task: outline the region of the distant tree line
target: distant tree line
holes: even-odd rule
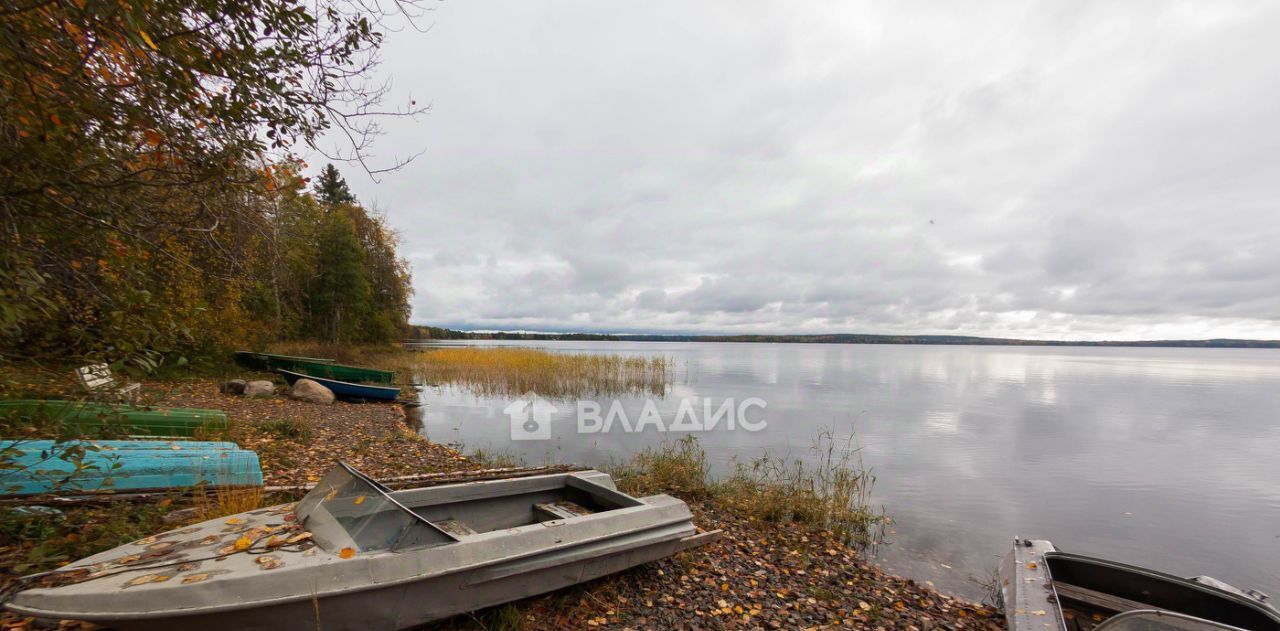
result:
[[[714,335],[559,333],[501,332],[469,332],[429,326],[414,325],[411,340],[448,339],[578,341],[708,342],[862,344],[967,345],[1044,346],[1079,346],[1249,348],[1280,348],[1280,341],[1232,339],[1130,341],[1080,341],[1032,340],[943,335],[888,335],[854,334],[778,335]]]
[[[384,220],[360,206],[331,166],[310,193],[296,152],[330,131],[350,140],[351,151],[339,157],[362,161],[384,91],[366,84],[382,39],[382,20],[414,6],[414,0],[395,0],[387,13],[373,0],[354,4],[339,0],[77,0],[73,2],[18,2],[0,11],[0,359],[105,360],[149,367],[283,337],[349,341],[387,340],[403,336],[408,307],[409,277]]]

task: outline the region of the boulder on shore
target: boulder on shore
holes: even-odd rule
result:
[[[297,380],[289,390],[288,396],[293,399],[306,402],[320,404],[330,404],[334,402],[335,396],[333,392],[324,386],[313,380],[303,378]]]
[[[233,379],[223,383],[220,390],[224,394],[239,395],[244,394],[246,386],[246,381],[241,379]]]
[[[243,391],[244,396],[251,398],[269,398],[274,396],[275,392],[275,386],[271,381],[261,380],[257,380],[247,382]]]

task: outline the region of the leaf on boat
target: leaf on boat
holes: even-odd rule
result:
[[[158,540],[156,536],[150,536],[135,542],[134,541],[134,545],[142,546],[146,546],[154,543]]]
[[[194,570],[198,568],[200,564],[199,562],[184,562],[186,563],[179,564],[176,568],[178,572],[188,572]]]
[[[141,559],[141,555],[128,555],[118,558],[112,562],[118,565],[125,565],[136,562]]]
[[[1033,569],[1031,570],[1037,569],[1038,565],[1034,562],[1027,562],[1026,564],[1026,568],[1029,569]]]
[[[324,500],[327,501],[334,499],[338,493],[338,489],[334,487],[324,498]]]
[[[234,542],[233,546],[234,550],[238,551],[242,551],[247,549],[253,544],[253,540],[246,536],[241,536]]]
[[[365,495],[360,495],[353,500],[354,505],[359,505],[361,504],[365,501],[366,497]]]
[[[165,541],[160,541],[147,546],[148,550],[153,552],[162,551],[167,549],[175,545],[175,542]]]
[[[222,547],[217,550],[218,555],[225,555],[233,553],[237,551],[234,543],[227,545]]]
[[[183,578],[181,582],[184,584],[188,584],[200,582],[206,580],[210,576],[209,573],[195,573],[197,574],[192,574]]]
[[[239,525],[244,523],[244,519],[235,517],[227,519],[225,523],[231,525]]]
[[[346,547],[341,549],[339,553],[339,557],[343,559],[349,559],[354,557],[356,553],[355,549],[348,547]]]
[[[264,555],[258,557],[256,560],[257,564],[261,566],[261,569],[266,570],[274,569],[283,565],[283,561],[279,557],[271,555]]]
[[[312,533],[308,531],[304,531],[288,538],[286,541],[287,544],[294,544],[311,539]]]
[[[160,574],[150,574],[137,577],[125,583],[124,587],[131,587],[146,584],[163,582],[168,581],[171,577],[170,575]]]
[[[284,544],[285,540],[278,536],[272,535],[265,543],[266,548],[274,548]]]
[[[200,545],[210,545],[215,544],[221,541],[221,537],[216,535],[209,535],[202,539],[197,543]]]

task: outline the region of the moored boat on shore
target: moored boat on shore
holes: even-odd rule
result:
[[[261,486],[263,479],[257,453],[240,449],[235,443],[208,441],[180,441],[114,440],[92,441],[0,440],[0,453],[4,454],[6,467],[0,470],[0,495],[30,495],[50,493],[76,495],[104,492],[147,491],[190,488],[203,485],[223,487]]]
[[[1000,590],[1010,631],[1208,631],[1216,629],[1259,631],[1280,631],[1280,611],[1269,605],[1267,596],[1253,590],[1245,591],[1207,576],[1184,578],[1108,560],[1060,552],[1047,540],[1015,539],[1013,550],[1005,559],[1000,568]]]
[[[342,381],[379,384],[391,384],[394,378],[394,372],[392,371],[330,363],[302,361],[296,361],[293,367],[285,367],[286,369],[305,374],[312,377],[320,377]]]
[[[55,424],[63,431],[89,433],[109,427],[123,435],[190,437],[202,432],[208,434],[226,431],[228,424],[226,413],[220,410],[137,405],[126,403],[108,404],[85,401],[23,399],[0,401],[0,418],[38,426],[47,423]]]
[[[401,629],[587,581],[711,541],[720,531],[697,533],[685,502],[666,495],[637,498],[617,491],[608,475],[593,470],[391,491],[348,466],[340,464],[297,504],[256,510],[153,536],[82,560],[39,578],[31,577],[5,607],[24,615],[89,621],[122,630],[324,629],[328,631]]]
[[[333,392],[335,396],[346,399],[388,401],[393,401],[399,396],[400,388],[353,383],[295,372],[289,370],[282,369],[277,370],[291,386],[299,379],[310,379],[324,386]]]
[[[334,363],[335,359],[291,356],[271,353],[246,351],[236,351],[233,358],[239,365],[254,370],[271,371],[282,368],[287,369],[295,369],[300,363],[317,364],[329,364]]]

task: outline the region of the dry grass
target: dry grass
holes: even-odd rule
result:
[[[762,521],[802,523],[829,530],[857,543],[873,543],[884,523],[884,516],[870,507],[869,496],[875,478],[864,466],[852,441],[839,441],[830,430],[825,430],[815,439],[812,450],[817,457],[815,464],[807,465],[800,459],[791,460],[765,455],[746,465],[740,465],[732,476],[723,480],[712,480],[703,449],[693,435],[640,452],[628,463],[608,468],[621,489],[640,494],[667,493],[693,500],[711,498],[728,508]]]
[[[194,505],[197,517],[192,520],[198,522],[214,519],[225,516],[254,510],[264,506],[265,497],[261,486],[252,487],[217,487],[209,491],[194,493]]]
[[[740,463],[734,475],[717,485],[717,496],[731,505],[747,508],[752,515],[767,521],[787,521],[805,523],[827,529],[862,543],[870,543],[876,538],[877,530],[884,522],[883,516],[870,508],[870,492],[875,480],[874,475],[864,467],[859,451],[851,442],[838,440],[830,429],[820,431],[810,448],[815,462],[807,466],[802,458],[790,459],[764,455],[747,464]]]
[[[694,435],[686,435],[680,439],[654,448],[649,448],[637,454],[628,463],[607,467],[620,487],[642,494],[671,493],[687,499],[704,499],[712,495],[712,484],[704,450]]]
[[[509,347],[428,347],[411,351],[394,345],[353,345],[306,342],[283,342],[269,346],[269,352],[298,356],[332,358],[340,363],[396,371],[396,382],[422,381],[434,384],[456,384],[479,396],[518,396],[531,391],[548,398],[637,394],[663,395],[674,373],[673,361],[665,357],[642,357],[614,354],[562,353],[540,349]]]
[[[664,395],[673,370],[671,359],[663,357],[643,357],[609,354],[560,353],[537,349],[501,347],[495,348],[463,347],[426,348],[413,353],[413,366],[426,382],[457,384],[480,396],[517,396],[531,391],[546,397],[563,398],[581,396],[636,394]]]

